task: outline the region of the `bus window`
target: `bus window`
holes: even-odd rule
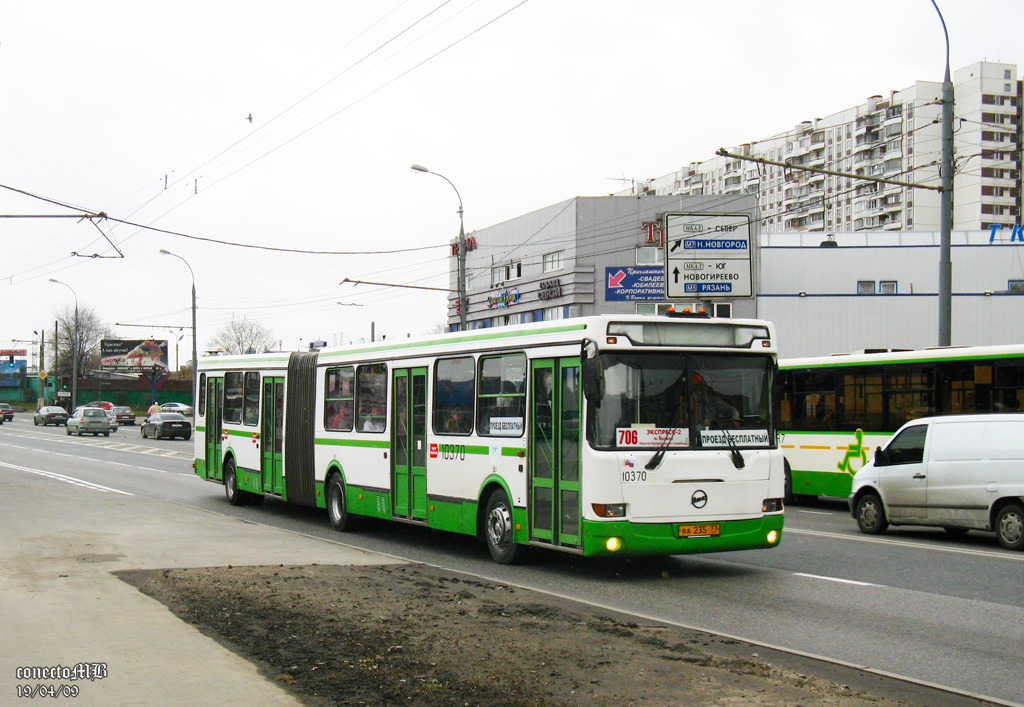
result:
[[[930,366],[915,366],[890,369],[887,374],[886,417],[886,430],[895,431],[909,421],[934,414],[934,369]]]
[[[243,384],[243,373],[237,372],[226,372],[224,378],[224,407],[223,418],[225,422],[233,423],[237,424],[241,422],[242,418]]]
[[[994,406],[994,412],[1018,412],[1024,409],[1024,364],[1018,361],[1000,363],[996,370],[996,385],[997,391]]]
[[[199,404],[198,405],[198,416],[205,417],[206,411],[206,373],[202,373],[199,378],[198,395]]]
[[[477,429],[479,434],[486,436],[521,437],[524,433],[525,408],[526,354],[507,354],[498,356],[480,358],[479,374],[478,413]]]
[[[253,426],[258,425],[259,419],[260,374],[256,372],[245,372],[243,411],[243,424]]]
[[[354,367],[349,366],[331,369],[326,370],[324,412],[325,410],[324,429],[334,431],[352,431],[353,427],[354,382],[355,378]]]
[[[438,360],[435,369],[435,381],[433,405],[433,430],[435,434],[469,435],[473,431],[473,415],[475,372],[475,363],[472,357],[455,358]]]
[[[793,429],[824,430],[836,430],[836,411],[835,377],[833,371],[808,370],[790,372],[792,395],[789,407],[790,418],[781,424],[791,425]]]
[[[843,429],[861,429],[865,431],[879,431],[883,429],[882,382],[882,371],[879,367],[845,370],[841,374],[841,395],[837,403],[837,410],[842,416]]]
[[[382,432],[386,430],[387,408],[386,400],[387,386],[387,364],[360,365],[357,370],[357,377],[356,396],[358,408],[357,421],[357,429],[362,432]]]

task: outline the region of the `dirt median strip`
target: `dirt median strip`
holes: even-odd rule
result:
[[[824,664],[812,672],[805,658],[795,670],[765,657],[766,651],[735,641],[665,625],[638,622],[531,591],[415,565],[383,566],[282,565],[278,566],[119,571],[117,576],[167,606],[172,612],[259,666],[264,674],[312,704],[392,705],[517,707],[521,706],[576,705],[619,707],[625,704],[666,705],[832,705],[842,707],[980,703],[937,694],[912,685],[865,676],[867,687],[835,681],[851,671]]]

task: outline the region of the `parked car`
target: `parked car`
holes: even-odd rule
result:
[[[96,400],[86,404],[85,407],[97,407],[106,410],[110,410],[114,407],[113,403],[108,401]]]
[[[134,426],[136,422],[136,417],[132,410],[129,406],[115,406],[113,409],[118,424],[123,425],[130,425]]]
[[[902,426],[885,447],[876,451],[874,460],[863,467],[854,476],[849,504],[851,513],[863,533],[880,534],[891,524],[938,526],[953,534],[960,534],[972,529],[994,531],[1002,548],[1024,550],[1024,414],[986,414],[982,415],[955,415],[917,419]]]
[[[168,402],[166,403],[161,403],[160,406],[162,412],[172,412],[179,413],[186,416],[193,416],[193,407],[179,402]]]
[[[65,409],[57,406],[44,406],[34,413],[33,418],[34,425],[50,425],[48,424],[62,425],[66,425],[69,415]]]
[[[66,435],[76,434],[80,436],[85,433],[90,433],[96,436],[102,434],[109,437],[112,428],[107,417],[107,411],[101,408],[84,406],[75,409],[69,417],[66,424]]]
[[[140,428],[142,438],[153,437],[160,439],[166,437],[174,438],[179,437],[185,440],[190,440],[192,432],[192,423],[181,414],[174,412],[162,412],[149,416]]]
[[[0,403],[0,413],[5,421],[13,421],[14,413],[13,408],[9,404],[5,403]]]

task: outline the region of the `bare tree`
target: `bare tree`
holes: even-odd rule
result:
[[[101,320],[92,308],[85,306],[78,306],[77,324],[74,306],[68,305],[57,312],[58,334],[55,374],[59,376],[64,375],[71,376],[73,367],[73,356],[77,351],[79,376],[84,376],[86,372],[100,367],[100,343],[105,338],[114,338],[110,326]]]
[[[233,319],[211,339],[209,348],[219,349],[226,354],[238,354],[262,352],[272,349],[275,342],[272,332],[259,322],[247,319]]]

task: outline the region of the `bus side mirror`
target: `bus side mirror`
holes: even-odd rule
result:
[[[874,466],[886,466],[890,465],[890,458],[888,452],[880,447],[876,449],[874,456]]]

